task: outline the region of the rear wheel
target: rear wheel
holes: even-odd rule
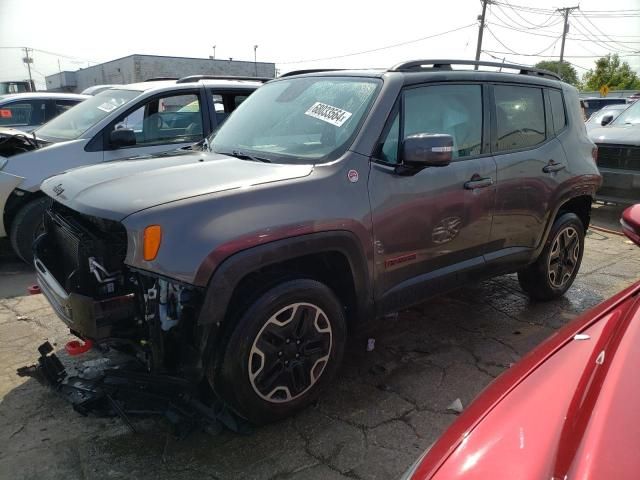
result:
[[[27,263],[33,263],[33,253],[32,246],[35,239],[43,230],[43,219],[44,213],[50,202],[49,198],[44,197],[34,199],[22,206],[13,219],[11,225],[9,234],[12,247],[14,251],[21,259]]]
[[[343,310],[338,298],[326,285],[310,279],[299,279],[285,282],[269,290],[252,303],[240,317],[227,343],[219,372],[209,372],[209,378],[215,389],[236,412],[255,424],[263,424],[282,419],[291,415],[315,400],[321,391],[336,373],[342,358],[346,336],[346,328]]]
[[[564,294],[573,283],[580,267],[584,249],[584,238],[585,234],[583,225],[579,218],[574,213],[565,213],[556,219],[552,227],[547,244],[540,255],[536,262],[518,273],[519,282],[524,291],[528,293],[531,298],[538,300],[551,300]]]

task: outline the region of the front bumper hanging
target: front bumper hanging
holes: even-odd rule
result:
[[[19,368],[16,373],[20,376],[34,378],[72,404],[74,410],[85,416],[92,414],[101,417],[119,416],[133,432],[137,432],[130,418],[135,415],[152,415],[165,416],[174,426],[175,432],[181,439],[197,428],[219,431],[224,427],[239,433],[248,433],[251,429],[246,422],[238,417],[221,403],[214,401],[211,407],[203,402],[197,385],[182,378],[165,375],[156,375],[146,372],[139,363],[134,361],[116,368],[105,369],[96,376],[89,378],[81,376],[69,376],[64,366],[53,350],[52,344],[46,342],[38,348],[40,355],[37,364]]]

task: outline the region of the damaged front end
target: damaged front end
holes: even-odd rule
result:
[[[183,438],[198,427],[215,434],[224,427],[239,433],[250,433],[250,428],[246,423],[240,420],[220,402],[203,402],[197,384],[176,376],[152,374],[141,369],[139,363],[122,361],[102,370],[98,374],[84,375],[78,371],[76,375],[69,375],[62,363],[53,351],[53,347],[48,341],[38,348],[40,355],[37,364],[20,368],[17,372],[19,376],[34,378],[71,403],[75,411],[85,416],[91,414],[104,417],[120,417],[133,433],[137,432],[131,417],[141,415],[162,415],[174,425],[176,435]]]
[[[124,263],[127,251],[126,231],[121,223],[81,214],[55,201],[45,215],[44,232],[34,243],[35,262],[38,284],[58,315],[78,337],[130,353],[143,363],[150,372],[177,374],[196,381],[202,378],[202,367],[198,347],[196,322],[202,295],[201,289],[142,271],[129,268]]]
[[[207,391],[212,408],[205,405],[202,400],[204,377],[197,322],[203,292],[198,288],[129,267],[124,263],[127,251],[127,235],[121,223],[80,214],[53,200],[44,217],[44,232],[34,243],[35,263],[39,287],[58,315],[75,335],[91,342],[104,350],[114,350],[131,360],[124,365],[106,370],[96,378],[69,375],[49,344],[41,345],[38,364],[19,370],[19,375],[32,377],[49,386],[72,403],[76,410],[84,414],[91,412],[101,415],[119,415],[131,426],[128,416],[133,413],[162,414],[191,429],[196,421],[209,426],[215,421],[237,431],[242,431],[244,425]]]
[[[18,130],[5,128],[0,130],[0,160],[2,157],[7,158],[19,154],[28,152],[40,148],[45,142],[31,134],[28,134]],[[2,166],[0,162],[0,169]]]

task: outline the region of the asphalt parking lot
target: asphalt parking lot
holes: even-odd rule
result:
[[[508,275],[465,288],[377,322],[368,335],[376,339],[375,350],[367,353],[364,344],[352,342],[340,375],[316,404],[293,419],[256,430],[247,436],[226,432],[214,435],[200,431],[181,441],[168,434],[168,424],[158,419],[137,419],[135,435],[118,419],[85,418],[72,411],[70,406],[34,381],[15,376],[16,368],[35,361],[37,346],[47,338],[60,350],[69,338],[42,296],[19,296],[32,281],[32,272],[7,255],[6,244],[0,257],[0,402],[0,479],[188,478],[237,479],[380,479],[397,478],[457,416],[446,407],[459,398],[465,407],[490,381],[537,344],[584,311],[636,280],[640,271],[640,250],[618,235],[593,230],[588,234],[583,265],[575,283],[563,299],[547,303],[531,303],[519,289],[515,275]],[[594,209],[594,224],[614,229],[620,209],[604,206]]]

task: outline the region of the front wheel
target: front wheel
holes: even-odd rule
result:
[[[551,300],[564,294],[572,284],[579,270],[584,250],[584,238],[585,234],[583,225],[580,219],[574,213],[565,213],[555,220],[551,230],[547,244],[538,258],[534,263],[518,273],[519,282],[524,291],[534,300]]]
[[[36,237],[43,232],[43,220],[44,214],[50,203],[50,199],[46,197],[41,197],[33,200],[22,206],[12,221],[9,233],[10,241],[15,253],[26,263],[33,264],[33,254],[32,245]]]
[[[208,376],[213,387],[236,412],[255,424],[264,424],[288,417],[314,401],[337,371],[342,358],[346,337],[346,324],[341,303],[331,289],[319,282],[308,279],[299,279],[285,282],[269,290],[248,307],[238,320],[226,346],[219,372],[210,371]]]

